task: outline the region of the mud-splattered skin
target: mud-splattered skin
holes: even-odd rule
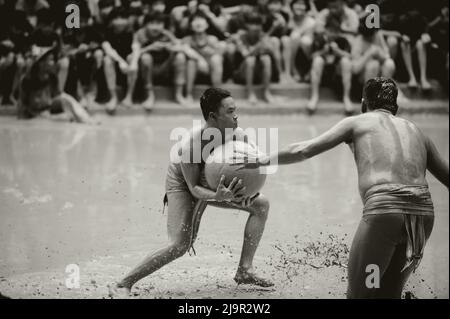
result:
[[[358,116],[353,122],[354,127],[352,137],[352,141],[355,159],[358,171],[359,183],[359,190],[362,197],[372,185],[390,183],[395,183],[407,185],[427,185],[425,177],[427,162],[427,153],[426,140],[422,133],[413,123],[383,111],[375,111]]]

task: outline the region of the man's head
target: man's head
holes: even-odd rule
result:
[[[151,2],[151,11],[155,12],[164,13],[165,13],[166,9],[166,2],[163,0],[155,0]]]
[[[252,34],[258,34],[262,32],[263,28],[262,24],[264,24],[260,15],[254,12],[250,12],[245,15],[245,27],[248,32]]]
[[[99,9],[99,13],[102,19],[105,20],[106,20],[108,16],[114,8],[114,0],[99,0],[98,5]]]
[[[200,14],[195,14],[191,17],[190,21],[190,25],[191,29],[194,33],[202,33],[206,32],[209,26],[207,19],[202,15]]]
[[[344,0],[331,0],[327,2],[327,7],[331,16],[336,17],[341,17],[344,11],[344,8],[345,4]]]
[[[116,8],[111,11],[111,12],[108,17],[109,21],[109,25],[112,29],[114,31],[118,33],[121,33],[125,31],[129,30],[130,25],[129,18],[128,14],[126,10],[121,8]]]
[[[148,14],[147,14],[144,19],[144,24],[146,29],[149,34],[156,35],[163,31],[164,30],[165,18],[163,14],[158,12],[152,12]]]
[[[394,81],[391,79],[381,77],[377,77],[367,81],[364,87],[363,93],[362,108],[362,112],[373,111],[379,109],[386,110],[390,112],[394,115],[396,115],[398,110],[397,99],[398,93],[398,89]]]
[[[294,0],[291,4],[291,9],[295,17],[296,16],[302,16],[306,14],[309,10],[309,2],[308,2],[305,0]]]
[[[282,1],[280,0],[269,0],[268,4],[267,5],[269,10],[272,14],[279,13],[281,12],[283,5]]]
[[[200,104],[203,116],[207,123],[212,127],[219,129],[223,134],[226,128],[230,128],[234,129],[237,128],[237,115],[235,114],[236,108],[235,102],[229,91],[218,88],[208,88],[203,94],[200,99]]]

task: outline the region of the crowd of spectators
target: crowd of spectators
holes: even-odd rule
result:
[[[439,0],[425,1],[403,0],[256,0],[252,1],[214,0],[175,1],[151,0],[0,0],[0,104],[17,104],[19,117],[30,118],[44,114],[59,118],[71,117],[81,121],[89,118],[87,111],[94,103],[103,104],[108,114],[114,114],[118,106],[129,107],[140,106],[150,111],[155,103],[154,85],[173,86],[175,101],[183,105],[192,103],[194,85],[200,83],[217,87],[228,81],[245,85],[249,103],[256,103],[255,85],[262,85],[264,101],[274,103],[271,87],[273,83],[307,82],[312,86],[307,109],[311,114],[318,108],[320,85],[329,85],[341,92],[345,113],[353,113],[352,90],[368,79],[377,76],[391,77],[408,85],[411,89],[431,90],[430,77],[444,81],[448,81],[448,2]],[[380,28],[371,28],[366,22],[368,14],[365,9],[368,4],[377,4],[380,9]],[[76,4],[79,9],[79,28],[69,28],[67,22],[71,18],[65,8],[70,4]]]

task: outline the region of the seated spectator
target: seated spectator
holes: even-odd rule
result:
[[[102,62],[96,62],[94,57],[99,55],[104,56],[101,47],[103,37],[98,26],[94,25],[90,10],[86,7],[80,7],[80,28],[74,29],[64,28],[63,37],[62,57],[59,62],[59,71],[58,76],[59,80],[60,90],[80,99],[80,103],[85,107],[89,108],[93,105],[96,94],[95,90],[96,88],[94,78],[97,70],[102,64]]]
[[[22,80],[20,86],[20,98],[18,108],[18,117],[21,119],[29,119],[37,117],[44,117],[54,120],[75,121],[88,124],[98,124],[75,99],[71,96],[58,90],[56,62],[57,53],[55,49],[50,49],[39,56],[33,64]]]
[[[305,0],[295,0],[291,2],[292,15],[291,22],[289,27],[290,31],[291,50],[290,55],[291,62],[290,65],[291,67],[290,72],[296,81],[302,81],[309,71],[309,68],[306,67],[306,64],[310,65],[312,50],[314,32],[315,20],[309,13],[309,3]],[[300,64],[296,62],[300,60]]]
[[[364,22],[364,17],[360,24],[359,30],[359,34],[354,41],[352,51],[352,56],[353,72],[354,74],[362,85],[372,78],[381,76],[388,78],[392,78],[395,71],[395,64],[389,54],[389,49],[381,33],[375,28],[368,28]]]
[[[357,15],[353,10],[348,8],[343,0],[330,0],[327,4],[327,8],[323,9],[318,15],[313,50],[313,59],[311,71],[311,98],[307,105],[307,109],[310,114],[314,113],[317,109],[317,105],[319,100],[319,90],[324,70],[330,72],[325,78],[329,79],[334,85],[337,76],[341,77],[344,109],[346,114],[352,114],[354,111],[350,96],[352,79],[352,67],[350,51],[352,43],[359,27],[359,19]]]
[[[272,44],[272,54],[275,64],[277,72],[280,75],[283,82],[288,82],[292,80],[291,73],[291,44],[288,27],[289,23],[289,15],[283,11],[283,4],[281,0],[269,0],[267,5],[268,13],[262,12],[263,18],[263,28],[269,37]]]
[[[126,85],[127,84],[122,82],[128,82],[127,92],[124,104],[129,105],[133,87],[129,83],[135,80],[135,72],[130,67],[127,61],[132,52],[133,35],[133,31],[128,19],[127,11],[117,8],[109,14],[109,20],[106,24],[106,29],[102,46],[105,57],[101,55],[96,58],[103,63],[108,90],[110,97],[109,101],[106,105],[106,111],[110,114],[114,114],[118,105],[117,92],[116,88],[117,84],[118,76],[120,77],[119,81]]]
[[[208,22],[204,16],[205,15],[197,14],[191,18],[191,25],[192,35],[188,36],[183,39],[183,43],[187,45],[186,53],[188,57],[187,68],[187,82],[186,86],[187,100],[189,103],[193,103],[193,90],[195,81],[200,77],[208,78],[213,87],[218,87],[222,85],[223,67],[223,57],[219,41],[215,36],[207,34]]]
[[[148,93],[148,98],[143,104],[146,109],[150,109],[154,103],[155,97],[153,88],[153,84],[175,85],[175,99],[177,103],[184,104],[183,91],[185,82],[186,62],[186,58],[180,47],[179,42],[172,33],[164,28],[165,16],[157,11],[146,16],[143,27],[136,33],[134,41],[134,52],[137,52],[136,59],[130,63],[135,71],[136,70],[138,61],[141,75]],[[134,82],[129,82],[130,86],[134,87]],[[131,94],[126,99],[131,100]],[[130,87],[128,92],[131,92]]]
[[[235,49],[236,49],[234,61],[238,67],[232,69],[235,69],[234,76],[235,83],[245,83],[247,89],[248,99],[250,103],[255,104],[257,99],[254,89],[254,83],[262,83],[263,87],[263,96],[264,100],[270,103],[274,101],[273,97],[270,91],[270,84],[272,77],[272,61],[271,56],[272,50],[270,41],[263,31],[262,19],[258,13],[247,14],[245,22],[246,30],[239,32],[231,37]]]

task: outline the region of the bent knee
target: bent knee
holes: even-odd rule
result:
[[[189,241],[181,241],[173,243],[172,243],[169,248],[170,254],[176,258],[178,258],[182,256],[188,251],[190,246]]]
[[[385,61],[384,60],[383,67],[392,70],[390,69],[394,70],[396,68],[394,60],[391,58],[390,58]]]
[[[211,57],[211,64],[214,66],[221,66],[223,62],[223,57],[221,55],[217,54]]]
[[[254,56],[249,56],[245,58],[245,64],[248,66],[254,67],[256,63],[256,57]]]
[[[302,37],[301,37],[300,41],[300,45],[303,47],[311,47],[313,44],[313,38],[310,36],[304,36]]]
[[[271,59],[270,55],[266,54],[263,54],[265,55],[260,56],[260,60],[265,67],[270,66],[271,64]]]
[[[399,42],[397,38],[398,37],[392,36],[388,36],[386,40],[386,44],[391,48],[393,48],[397,47],[397,46]]]
[[[312,68],[315,69],[319,68],[323,68],[325,64],[325,62],[324,58],[320,56],[315,56],[317,57],[314,57],[312,64]]]
[[[365,67],[366,69],[367,70],[372,71],[379,70],[380,68],[380,62],[377,60],[371,60],[367,62]]]
[[[102,61],[104,57],[104,52],[101,50],[99,49],[94,51],[93,56],[96,61]]]
[[[140,57],[140,61],[143,65],[147,66],[151,66],[153,62],[153,58],[152,58],[151,54],[147,53],[145,53]]]
[[[186,63],[186,55],[183,53],[179,52],[175,55],[174,62],[177,66],[178,65]]]
[[[261,195],[255,200],[255,201],[253,205],[253,213],[255,213],[262,217],[267,218],[268,216],[269,211],[270,207],[270,203],[268,199],[265,196]]]
[[[352,63],[350,59],[351,58],[346,57],[342,57],[340,61],[340,64],[342,69],[346,70],[350,69],[350,71],[352,67]]]
[[[59,68],[63,70],[67,70],[69,68],[70,62],[69,58],[68,57],[65,57],[61,58],[58,62]]]

